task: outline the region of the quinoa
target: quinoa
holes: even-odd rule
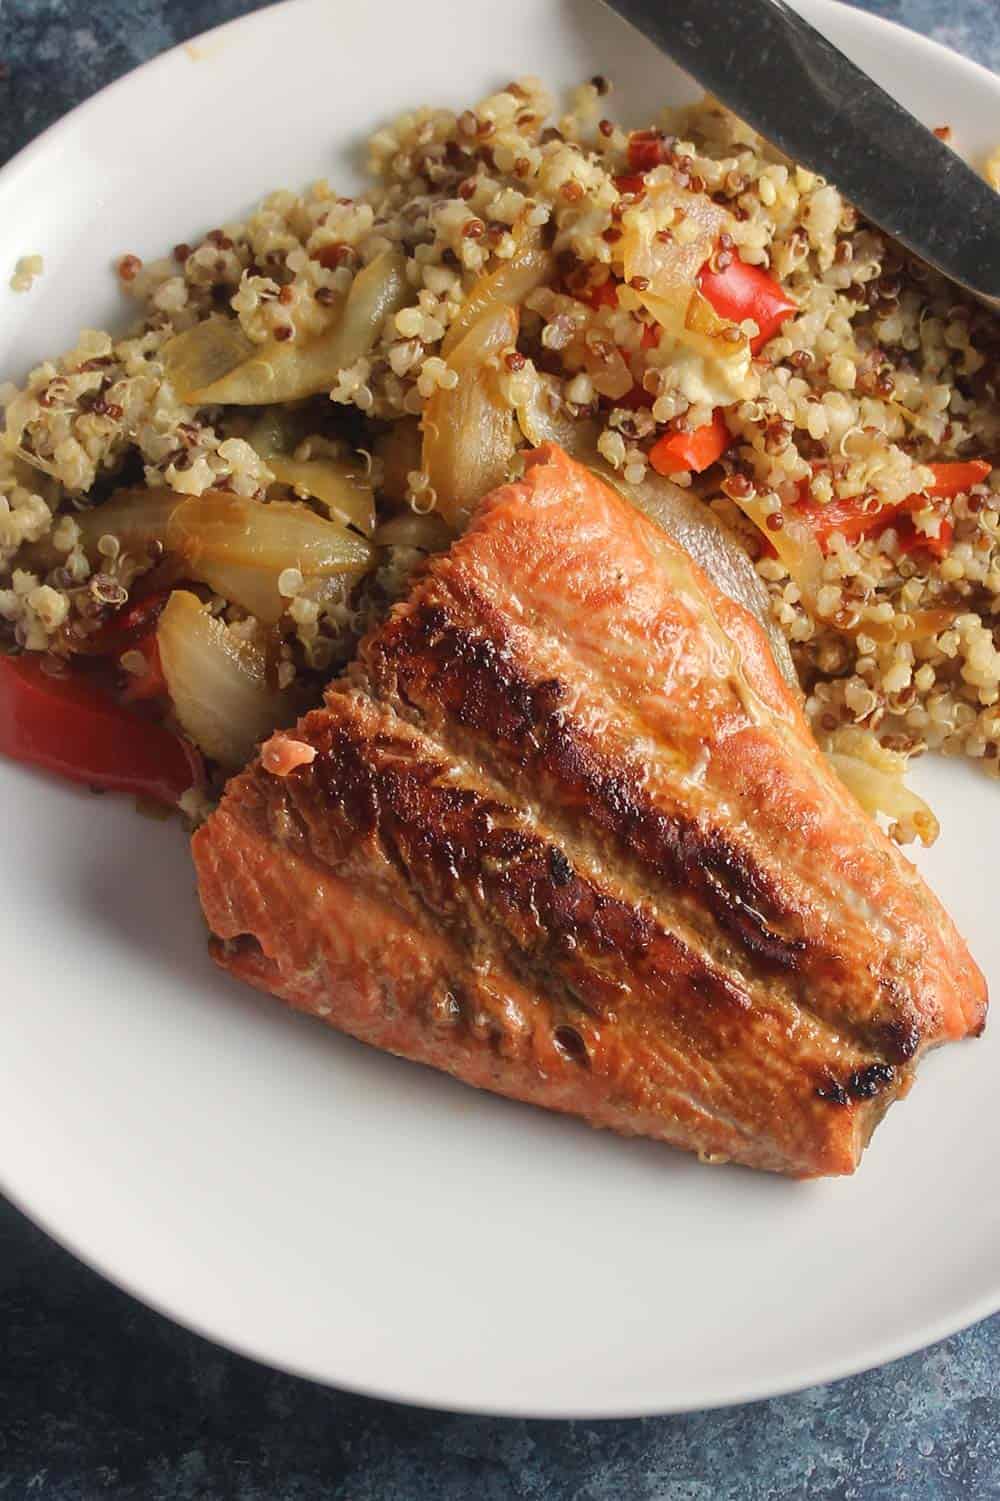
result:
[[[35,281],[42,273],[44,269],[44,261],[42,256],[38,253],[20,257],[16,264],[14,272],[10,279],[10,288],[16,292],[25,292],[30,291]]]
[[[360,631],[403,591],[413,570],[456,529],[429,474],[417,424],[459,385],[448,336],[478,282],[515,261],[531,234],[550,256],[551,272],[518,299],[514,341],[491,360],[493,399],[506,407],[519,445],[531,445],[531,403],[582,435],[625,486],[642,486],[660,440],[700,429],[722,409],[730,445],[705,471],[670,474],[726,523],[753,557],[795,661],[808,717],[821,744],[834,753],[863,735],[870,754],[898,768],[929,749],[970,758],[995,778],[1000,770],[1000,471],[985,473],[958,493],[934,499],[930,467],[1000,451],[1000,322],[863,220],[831,183],[789,162],[715,100],[665,113],[637,139],[613,120],[606,78],[582,84],[562,114],[538,79],[523,77],[462,112],[416,108],[377,131],[369,143],[370,188],[346,198],[327,182],[271,193],[245,221],[228,221],[148,262],[127,248],[114,268],[136,320],[124,337],[87,329],[72,350],[36,366],[22,387],[0,386],[5,425],[0,461],[0,647],[69,656],[169,563],[169,542],[138,546],[109,530],[95,544],[91,513],[125,485],[188,498],[222,493],[256,504],[292,503],[326,515],[302,468],[320,457],[359,466],[374,497],[371,565],[340,588],[320,587],[287,561],[275,581],[283,606],[276,626],[223,593],[201,592],[236,640],[266,648],[280,687],[316,696],[325,673],[349,659]],[[369,346],[293,411],[294,444],[277,457],[257,442],[254,411],[224,402],[184,401],[171,372],[170,341],[212,319],[253,349],[307,349],[330,331],[361,275],[387,255],[403,268],[404,300],[384,315]],[[739,261],[770,273],[796,305],[771,338],[740,366],[719,364],[656,323],[645,274],[625,275],[629,238],[655,195],[650,186],[681,196],[676,219],[654,237],[684,245],[705,208],[725,220],[714,269]],[[850,508],[873,522],[806,547],[813,564],[808,584],[795,547],[825,508]],[[896,818],[896,838],[931,837],[917,815]],[[728,330],[734,346],[749,348],[761,331],[751,319]],[[27,283],[42,267],[34,257],[18,266]]]

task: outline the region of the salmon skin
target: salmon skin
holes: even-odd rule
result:
[[[825,762],[751,615],[721,594],[679,546],[561,450],[548,444],[528,456],[524,477],[483,500],[466,534],[426,569],[408,597],[362,645],[356,663],[293,732],[286,756],[265,755],[230,782],[219,808],[192,839],[201,897],[217,961],[231,972],[371,1044],[444,1070],[476,1086],[720,1159],[801,1177],[851,1173],[888,1105],[909,1089],[918,1057],[929,1047],[982,1031],[987,1005],[985,983],[950,919],[910,863],[867,816]]]

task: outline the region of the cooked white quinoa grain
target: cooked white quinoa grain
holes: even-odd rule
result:
[[[16,292],[25,292],[31,290],[35,280],[41,275],[44,269],[43,257],[39,254],[30,254],[22,257],[17,261],[14,272],[10,279],[10,288]]]

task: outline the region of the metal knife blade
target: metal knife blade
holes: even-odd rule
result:
[[[860,211],[925,261],[990,305],[1000,307],[1000,195],[783,0],[604,0],[613,9],[788,156],[834,183]]]

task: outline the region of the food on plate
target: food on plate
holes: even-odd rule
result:
[[[31,653],[16,657],[0,657],[0,752],[10,758],[41,767],[85,784],[126,792],[171,806],[196,780],[192,758],[183,741],[156,722],[130,712],[97,678],[57,676]]]
[[[445,1070],[474,1085],[722,1159],[803,1177],[851,1172],[888,1105],[907,1091],[925,1049],[982,1031],[986,987],[954,926],[914,869],[848,792],[815,744],[798,700],[778,671],[760,625],[710,581],[685,550],[584,466],[549,443],[525,456],[523,480],[501,486],[477,507],[465,535],[432,561],[314,712],[268,741],[259,760],[231,780],[220,805],[192,840],[202,900],[218,962],[232,973],[373,1044]]]
[[[986,988],[957,931],[895,844],[935,838],[936,817],[903,780],[908,761],[931,746],[1000,768],[1000,662],[992,627],[1000,596],[1000,478],[995,470],[1000,325],[861,221],[830,185],[784,160],[712,100],[633,132],[608,118],[606,80],[592,79],[558,119],[540,83],[524,78],[462,113],[420,109],[372,138],[373,189],[346,199],[325,184],[271,195],[247,221],[222,225],[149,266],[127,253],[117,271],[141,318],[125,337],[84,331],[75,349],[0,390],[0,754],[185,812],[215,954],[224,967],[350,1033],[481,1086],[723,1159],[803,1177],[851,1172],[888,1104],[907,1092],[923,1051],[982,1030]]]
[[[0,390],[0,674],[33,722],[45,725],[57,694],[94,692],[94,723],[118,709],[116,757],[58,749],[22,731],[0,745],[98,786],[120,787],[130,756],[140,783],[154,728],[170,768],[157,793],[199,821],[254,745],[319,701],[326,681],[408,588],[412,572],[460,535],[484,493],[516,474],[530,448],[556,441],[682,542],[724,591],[754,612],[830,763],[900,842],[934,839],[936,818],[903,781],[908,762],[929,748],[972,758],[994,776],[1000,772],[1000,661],[993,628],[1000,597],[1000,413],[996,401],[1000,323],[863,221],[831,185],[788,161],[711,99],[633,131],[616,122],[607,80],[591,79],[560,115],[539,81],[525,77],[463,111],[415,109],[371,138],[372,187],[353,198],[320,181],[301,194],[273,192],[247,220],[223,223],[151,263],[123,254],[117,274],[139,317],[125,337],[85,330],[74,348]]]

